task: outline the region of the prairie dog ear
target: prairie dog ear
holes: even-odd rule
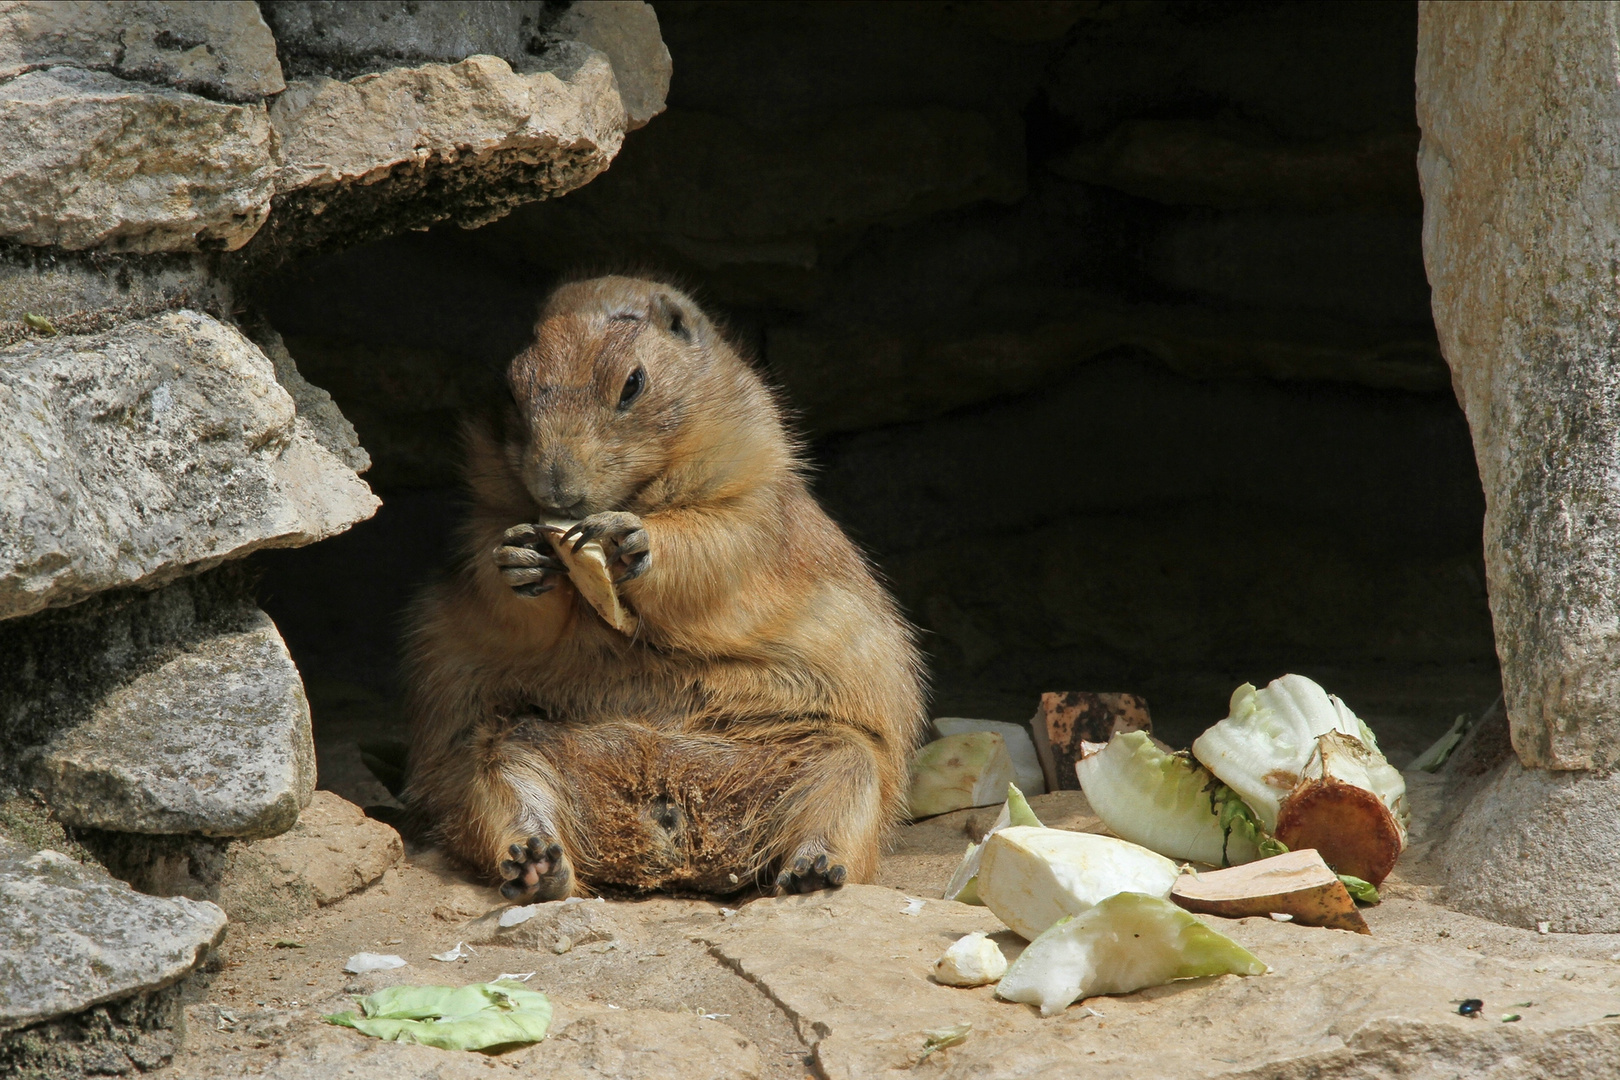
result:
[[[665,293],[659,293],[652,300],[650,314],[651,319],[659,328],[686,343],[692,343],[698,330],[699,314],[688,305]]]

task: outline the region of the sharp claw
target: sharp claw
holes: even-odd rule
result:
[[[828,868],[829,861],[827,854],[823,854],[817,858],[813,864],[812,869],[816,874],[825,874]]]
[[[554,584],[533,583],[514,587],[514,592],[521,596],[532,598],[550,591],[555,588]]]

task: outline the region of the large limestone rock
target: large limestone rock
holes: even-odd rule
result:
[[[0,4],[0,79],[11,78],[35,68],[64,65],[107,71],[133,80],[160,83],[234,101],[254,101],[285,89],[274,38],[252,0],[212,0],[206,4],[136,0],[108,3],[97,0],[24,0]]]
[[[248,598],[245,574],[234,565],[150,591],[137,589],[108,592],[76,605],[0,624],[0,786],[40,789],[62,821],[73,826],[133,833],[269,836],[289,829],[312,796],[315,774],[308,708],[297,671],[272,623]]]
[[[253,837],[272,836],[292,828],[314,791],[315,761],[308,706],[296,667],[269,617],[244,604],[238,628],[188,643],[177,655],[105,695],[86,720],[61,734],[44,751],[36,770],[37,783],[60,820],[73,826],[125,832]]]
[[[34,246],[52,244],[72,250],[98,248],[143,252],[236,248],[246,243],[265,221],[272,192],[271,130],[264,106],[223,103],[176,90],[127,81],[111,74],[65,67],[29,72],[0,85],[0,236]]]
[[[621,146],[627,121],[608,58],[587,46],[564,41],[546,53],[546,69],[522,74],[498,57],[477,55],[456,63],[390,69],[344,82],[321,76],[294,81],[270,111],[277,139],[277,213],[253,251],[261,259],[288,248],[352,242],[449,219],[469,228],[500,217],[518,204],[561,195],[588,182],[609,166]]]
[[[1485,562],[1514,746],[1525,765],[1556,769],[1604,769],[1620,765],[1620,548],[1620,369],[1615,353],[1620,324],[1613,269],[1620,237],[1620,45],[1613,7],[1595,4],[1425,4],[1421,8],[1417,82],[1424,202],[1424,252],[1442,348],[1470,425],[1486,498]]]
[[[545,53],[559,42],[579,42],[604,54],[612,65],[631,129],[639,128],[663,109],[673,67],[652,5],[638,0],[596,0],[556,6],[536,0],[481,0],[477,3],[423,4],[398,0],[374,0],[365,4],[332,3],[327,0],[268,0],[262,6],[296,75],[303,77],[314,75],[343,78],[362,72],[427,61],[454,62],[477,54],[501,58],[520,72],[546,66]]]
[[[346,83],[325,78],[297,81],[276,101],[270,115],[278,137],[278,191],[350,182],[375,183],[399,165],[420,165],[438,157],[475,167],[481,157],[500,152],[570,151],[580,155],[597,155],[603,169],[622,143],[624,118],[613,84],[612,68],[604,56],[581,53],[577,66],[522,75],[498,58],[476,55],[458,63],[399,68]]]
[[[0,427],[0,455],[9,465],[0,483],[0,618],[15,617],[118,586],[158,584],[187,571],[264,547],[304,545],[342,531],[375,512],[379,502],[353,472],[318,441],[275,376],[271,362],[239,332],[205,315],[181,310],[90,337],[39,339],[4,350],[0,386],[6,423]]]
[[[98,870],[86,867],[54,851],[34,852],[0,838],[0,1034],[129,996],[154,992],[175,983],[197,968],[222,938],[226,923],[225,914],[213,904],[180,898],[166,899],[142,895]]]

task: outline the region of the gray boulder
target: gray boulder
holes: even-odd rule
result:
[[[206,315],[182,310],[156,316],[100,335],[35,340],[0,351],[0,388],[5,396],[0,455],[10,466],[0,481],[0,618],[16,617],[116,587],[157,584],[181,574],[265,547],[300,546],[337,533],[373,514],[380,503],[353,471],[322,444],[277,380],[271,362],[239,332]]]
[[[187,644],[178,654],[113,690],[95,705],[88,719],[66,730],[44,749],[36,769],[36,782],[61,821],[72,826],[128,832],[169,834],[186,833],[250,838],[272,836],[292,828],[315,790],[315,761],[308,706],[296,667],[269,617],[244,604],[241,629],[218,633]]]
[[[111,74],[65,67],[27,72],[0,85],[0,237],[34,245],[52,244],[72,250],[96,248],[141,252],[238,248],[252,238],[269,213],[272,190],[271,132],[264,106],[223,103],[176,90],[127,81]]]
[[[73,606],[0,623],[0,786],[41,790],[61,821],[71,826],[135,833],[262,837],[288,830],[312,796],[315,774],[308,708],[295,667],[272,623],[250,600],[248,576],[238,564],[230,565],[153,590],[132,589],[109,592]]]
[[[67,65],[110,72],[129,79],[161,83],[235,101],[254,101],[285,89],[274,38],[252,0],[211,0],[207,3],[181,3],[138,0],[116,3],[51,0],[28,0],[0,5],[0,78],[9,78],[40,67]]]
[[[0,1034],[119,999],[163,989],[194,971],[224,936],[226,915],[213,903],[141,895],[97,869],[86,867],[55,851],[32,851],[0,838]]]

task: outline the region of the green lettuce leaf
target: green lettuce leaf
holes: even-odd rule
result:
[[[552,1020],[552,1006],[544,994],[527,989],[512,981],[454,986],[393,986],[361,999],[362,1017],[351,1011],[327,1016],[325,1020],[384,1040],[415,1043],[447,1050],[483,1050],[543,1040]]]

